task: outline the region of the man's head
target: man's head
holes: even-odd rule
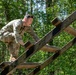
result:
[[[23,19],[24,22],[26,26],[31,26],[31,25],[33,21],[33,16],[28,14],[29,15],[25,15]]]

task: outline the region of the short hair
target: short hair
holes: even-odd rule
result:
[[[28,14],[23,17],[28,19],[29,18],[33,18],[33,15]]]

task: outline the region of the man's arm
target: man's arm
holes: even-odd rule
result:
[[[17,21],[19,22],[15,22],[13,26],[14,36],[15,34],[15,39],[16,43],[18,43],[22,45],[24,45],[24,43],[22,39],[22,36],[18,33],[21,31],[19,31],[21,27],[21,21]]]
[[[40,39],[39,38],[36,34],[32,28],[33,27],[29,27],[29,28],[26,32],[30,34],[36,42]]]

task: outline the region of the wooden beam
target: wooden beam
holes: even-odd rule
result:
[[[30,62],[31,63],[29,63],[29,62],[25,63],[16,67],[19,69],[24,69],[22,68],[26,69],[30,68],[34,68],[41,64],[42,63],[32,63]]]
[[[29,41],[27,42],[26,42],[24,46],[26,50],[30,48],[33,44]]]
[[[22,64],[21,64],[16,67],[17,69],[21,69],[25,68],[26,69],[30,68],[34,68],[41,64],[42,63],[32,62],[26,62]],[[4,62],[0,64],[0,68],[3,70],[6,66],[11,64],[13,62]]]
[[[65,31],[70,34],[74,36],[76,36],[76,30],[73,28],[69,26],[66,28],[65,27]],[[62,23],[62,22],[59,18],[55,18],[52,22],[53,25],[57,26],[57,25]]]
[[[72,35],[76,37],[76,30],[73,28],[69,26],[64,30],[67,32]]]
[[[42,51],[51,52],[56,52],[60,49],[54,46],[51,46],[47,44],[45,46],[41,48]],[[24,46],[25,48],[27,50],[33,45],[29,40],[27,43],[26,42]],[[38,39],[38,41],[39,41],[39,40]]]
[[[1,75],[6,75],[7,74],[14,69],[20,64],[22,63],[34,54],[40,49],[44,46],[50,41],[52,41],[52,39],[56,36],[63,30],[67,27],[73,22],[76,20],[76,11],[73,13],[67,18],[61,23],[63,24],[58,24],[60,25],[56,26],[56,28],[55,28],[47,34],[41,39],[39,41],[29,48],[29,50],[25,51],[18,59],[9,65],[5,67],[5,68],[1,73]]]
[[[48,45],[46,45],[40,49],[43,51],[50,52],[56,52],[60,49],[54,46],[51,46],[47,44]],[[33,44],[29,41],[24,45],[24,46],[27,51]]]
[[[40,49],[43,51],[50,52],[56,52],[60,49],[54,46],[51,46],[47,44],[48,45],[46,45]],[[30,42],[25,43],[29,45],[27,46],[26,44],[25,47],[27,49],[29,49],[33,44]]]
[[[42,51],[51,52],[56,52],[60,49],[54,46],[45,45],[45,46],[41,48]]]
[[[48,59],[38,66],[31,72],[27,75],[35,75],[41,70],[51,63],[58,57],[61,55],[63,54],[61,53],[63,53],[67,50],[72,46],[75,44],[76,44],[76,38],[75,38],[72,40],[67,44],[60,50],[54,54],[54,55],[49,57]]]

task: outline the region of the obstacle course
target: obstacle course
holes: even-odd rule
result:
[[[52,24],[56,26],[53,30],[47,33],[42,39],[38,40],[39,41],[34,44],[32,44],[29,42],[25,44],[25,48],[28,49],[20,56],[19,56],[17,60],[11,63],[9,62],[4,62],[0,64],[1,74],[2,75],[7,75],[7,74],[15,69],[23,68],[24,67],[25,68],[35,68],[33,71],[28,74],[29,75],[33,75],[37,74],[40,70],[44,68],[49,64],[54,61],[57,57],[61,55],[68,49],[76,43],[76,30],[69,26],[70,24],[76,20],[76,11],[74,12],[68,17],[63,21],[59,20],[61,19],[55,18],[52,22]],[[46,45],[47,43],[53,40],[53,38],[59,34],[61,34],[59,33],[63,31],[64,30],[68,33],[74,36],[74,39],[73,39],[61,49],[55,47],[51,47],[50,45],[50,47]],[[23,62],[25,61],[34,54],[38,51],[40,50],[40,49],[44,51],[50,52],[54,52],[54,55],[49,57],[49,58],[42,63],[27,63],[29,62],[25,63]],[[23,67],[21,66],[23,65]]]

